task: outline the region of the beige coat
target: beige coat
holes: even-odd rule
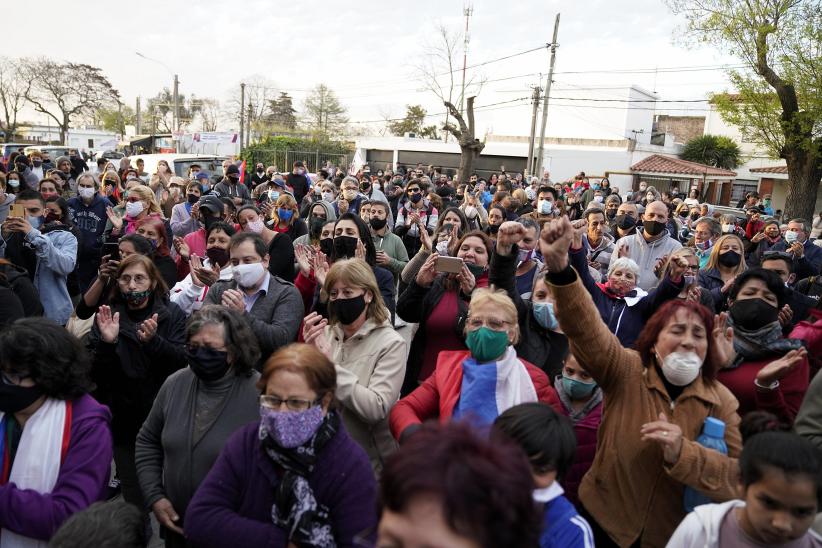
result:
[[[591,298],[578,278],[572,285],[552,286],[559,322],[569,340],[572,353],[604,391],[604,405],[594,462],[582,481],[579,492],[580,498],[586,509],[620,546],[629,546],[641,538],[641,546],[663,547],[685,515],[683,503],[684,485],[694,487],[718,502],[737,498],[738,460],[742,445],[739,429],[738,402],[729,390],[719,382],[704,381],[701,375],[672,403],[654,364],[645,367],[636,351],[623,348],[601,320]],[[682,429],[684,438],[679,460],[672,466],[665,465],[661,445],[652,441],[641,441],[640,429],[643,424],[657,420],[661,412]],[[709,416],[717,417],[726,424],[725,439],[730,453],[727,457],[694,442],[701,432],[704,420]]]
[[[368,454],[376,475],[381,471],[384,460],[398,446],[390,432],[387,419],[391,409],[398,400],[405,372],[407,353],[407,343],[394,329],[389,320],[379,325],[369,318],[353,336],[345,341],[340,324],[326,328],[326,335],[331,346],[337,373],[337,397],[342,404],[342,416],[345,426],[352,438],[360,444]]]

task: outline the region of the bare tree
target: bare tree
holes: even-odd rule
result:
[[[461,155],[459,175],[461,182],[466,183],[471,173],[474,162],[486,144],[475,138],[474,100],[479,93],[485,80],[481,74],[473,73],[466,81],[464,89],[457,85],[457,74],[462,70],[459,66],[460,44],[464,42],[462,33],[450,31],[442,25],[438,25],[435,41],[427,48],[422,61],[416,68],[417,75],[422,81],[424,86],[438,97],[446,108],[446,118],[443,127],[446,142],[449,134],[456,138],[461,148]],[[467,101],[464,115],[454,105],[463,103],[467,96]],[[456,124],[450,122],[449,117],[456,119]]]
[[[21,62],[24,76],[30,81],[31,85],[25,97],[33,106],[35,110],[47,115],[55,121],[60,131],[62,143],[66,143],[66,136],[72,119],[82,115],[95,112],[102,107],[115,104],[120,100],[119,93],[113,87],[100,68],[88,65],[69,62],[60,62],[43,57],[36,59],[26,59]]]
[[[474,163],[476,159],[484,148],[486,143],[476,138],[474,112],[474,96],[467,97],[466,112],[467,123],[457,108],[451,103],[446,101],[445,106],[460,126],[456,127],[454,124],[446,123],[443,128],[445,131],[450,133],[456,138],[461,150],[459,173],[460,183],[467,183],[472,172]]]
[[[238,81],[237,85],[228,91],[226,100],[223,104],[224,108],[222,112],[224,120],[233,124],[239,124],[240,112],[240,90],[239,81],[245,82],[245,105],[242,114],[248,125],[255,128],[260,126],[269,113],[268,109],[271,101],[279,96],[278,84],[259,74],[253,74]],[[252,107],[249,121],[249,103]]]
[[[2,127],[9,138],[15,133],[18,126],[18,114],[25,104],[26,96],[30,89],[32,83],[24,76],[20,61],[16,59],[10,59],[6,57],[0,57],[0,103],[2,103],[3,113]]]
[[[201,130],[208,132],[217,130],[219,115],[220,117],[220,103],[216,99],[210,98],[203,98],[201,99],[192,100],[192,102],[197,101],[199,106],[198,111],[201,122]]]

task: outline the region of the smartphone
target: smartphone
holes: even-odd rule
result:
[[[107,242],[103,244],[102,251],[102,256],[108,255],[110,260],[119,261],[120,257],[119,252],[119,244],[115,242]]]
[[[10,207],[10,211],[9,216],[22,218],[26,218],[26,211],[24,206],[16,204],[12,204]]]
[[[437,258],[435,266],[436,272],[452,273],[456,274],[462,272],[463,263],[463,259],[456,257],[441,256]]]
[[[444,223],[442,228],[444,233],[450,233],[452,230],[454,225],[451,223]]]

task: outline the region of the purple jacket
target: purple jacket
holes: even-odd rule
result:
[[[271,516],[279,474],[275,464],[264,452],[258,438],[259,420],[232,434],[217,460],[191,500],[185,516],[184,527],[186,537],[195,546],[209,547],[236,546],[286,547],[289,541],[288,532],[274,525]],[[341,424],[338,434],[319,452],[317,464],[308,479],[318,503],[328,506],[336,542],[339,547],[353,546],[353,538],[360,533],[374,529],[377,525],[376,502],[376,484],[371,466],[364,450],[352,440]]]
[[[112,454],[111,415],[108,409],[89,395],[84,395],[72,402],[72,418],[69,446],[54,489],[50,493],[41,494],[31,490],[21,490],[11,483],[0,486],[0,528],[4,528],[24,536],[46,541],[50,539],[64,521],[72,515],[104,497],[109,479]]]

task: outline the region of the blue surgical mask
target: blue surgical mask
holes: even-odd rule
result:
[[[292,217],[294,212],[290,209],[283,208],[279,208],[277,213],[280,220],[285,222],[289,222]]]
[[[539,213],[545,215],[550,215],[553,211],[553,202],[548,200],[543,200],[539,202]]]
[[[587,383],[568,377],[563,374],[562,379],[562,384],[564,392],[573,400],[577,400],[589,397],[598,384],[594,381]]]
[[[784,239],[787,243],[791,244],[797,241],[798,241],[798,233],[793,231],[787,230],[784,235]]]
[[[554,313],[554,308],[553,303],[545,302],[534,302],[532,304],[533,314],[535,319],[539,325],[546,329],[553,330],[558,327],[558,322]]]
[[[35,229],[39,229],[41,226],[43,222],[43,217],[41,216],[27,216],[27,219],[30,225]]]
[[[275,190],[270,190],[269,189],[268,194],[269,201],[276,202],[280,195],[280,192]]]

